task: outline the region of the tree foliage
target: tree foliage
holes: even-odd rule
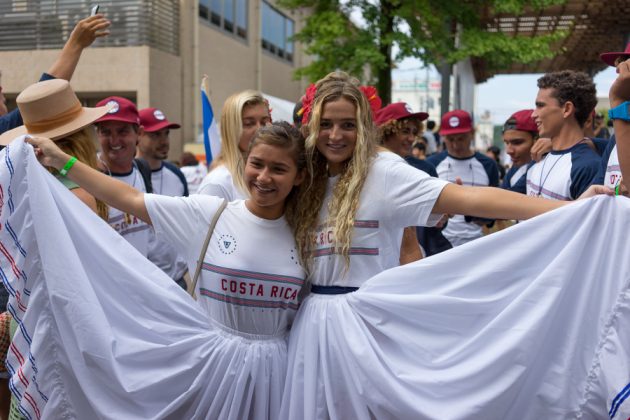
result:
[[[281,5],[290,9],[309,8],[310,12],[301,31],[294,36],[295,40],[304,44],[306,53],[316,58],[310,65],[297,70],[296,77],[305,77],[313,81],[338,68],[364,78],[366,82],[376,82],[384,99],[388,99],[391,88],[391,70],[396,62],[408,57],[415,57],[428,64],[454,63],[468,57],[484,58],[489,70],[500,70],[515,62],[529,63],[553,56],[552,43],[566,36],[566,32],[544,33],[533,37],[515,36],[511,33],[486,31],[481,24],[484,18],[501,14],[518,15],[527,10],[537,10],[566,1],[564,0],[321,0],[278,0]]]

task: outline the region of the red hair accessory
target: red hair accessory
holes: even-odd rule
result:
[[[378,95],[377,89],[372,86],[360,86],[360,89],[365,96],[368,100],[370,107],[372,111],[372,117],[374,118],[376,114],[381,108],[382,104],[382,100]]]
[[[315,84],[310,84],[306,90],[304,97],[302,101],[302,108],[298,111],[298,115],[302,115],[302,124],[304,125],[308,124],[312,110],[313,101],[317,90]]]
[[[305,93],[304,98],[302,101],[302,108],[296,114],[302,116],[302,124],[304,125],[308,124],[312,110],[312,106],[317,89],[315,84],[310,84]],[[360,90],[368,100],[372,113],[372,117],[374,118],[377,111],[382,107],[382,102],[375,87],[371,86],[360,86]]]

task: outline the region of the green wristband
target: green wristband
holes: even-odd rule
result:
[[[62,176],[66,176],[67,175],[69,170],[70,170],[77,160],[77,158],[73,156],[68,160],[68,161],[63,168],[59,170],[59,172]]]

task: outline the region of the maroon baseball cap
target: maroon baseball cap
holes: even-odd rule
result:
[[[503,131],[511,130],[515,130],[529,132],[538,135],[538,129],[532,116],[534,110],[528,109],[518,111],[511,115],[509,119],[505,123],[503,127]]]
[[[126,98],[115,96],[111,96],[98,102],[96,106],[103,106],[107,105],[111,107],[110,111],[94,123],[97,123],[108,121],[118,121],[140,125],[140,121],[138,111],[136,105]]]
[[[626,59],[630,58],[630,42],[626,47],[625,51],[623,52],[612,52],[602,53],[600,56],[601,60],[603,61],[610,66],[616,67],[615,66],[615,60],[620,57],[622,57]]]
[[[168,120],[162,111],[156,108],[146,108],[139,111],[140,124],[141,124],[145,132],[155,132],[165,128],[169,128],[178,129],[181,127],[179,124],[173,123]]]
[[[441,120],[441,124],[439,132],[440,135],[446,135],[466,133],[473,130],[472,120],[470,114],[463,110],[454,110],[444,114]]]
[[[409,105],[404,102],[400,102],[396,103],[393,103],[382,108],[375,114],[375,121],[378,126],[386,123],[391,120],[416,119],[420,121],[426,120],[428,118],[428,114],[424,112],[420,112],[414,113]]]

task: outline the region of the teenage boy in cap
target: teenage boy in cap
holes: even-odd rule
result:
[[[474,136],[474,131],[470,114],[463,110],[453,110],[443,115],[439,135],[443,138],[446,150],[440,153],[430,156],[427,160],[435,166],[439,177],[450,182],[455,182],[470,186],[498,186],[499,180],[498,168],[495,161],[480,153],[474,151],[471,146]],[[467,221],[466,217],[462,215],[455,215],[449,221],[442,233],[453,246],[458,246],[478,238],[483,235],[480,222]]]
[[[379,139],[383,146],[405,159],[409,164],[433,177],[438,177],[434,166],[425,160],[418,159],[412,155],[412,149],[414,144],[421,132],[422,122],[428,118],[428,114],[423,112],[414,113],[408,104],[401,102],[387,105],[376,113],[375,120],[378,127]],[[426,257],[451,248],[450,243],[442,236],[441,228],[425,227],[407,227],[404,232],[400,260],[402,264],[419,259],[423,255],[415,253],[415,248],[419,242]]]
[[[532,147],[538,136],[538,132],[537,127],[532,117],[533,111],[532,109],[516,111],[505,123],[503,127],[503,140],[506,147],[506,153],[511,157],[512,165],[505,175],[501,188],[524,194],[526,194],[526,176],[528,168],[532,165],[530,152]]]
[[[139,138],[143,133],[137,109],[134,103],[125,98],[115,96],[102,99],[96,106],[112,105],[112,109],[107,114],[96,121],[96,131],[101,150],[99,157],[99,169],[103,172],[122,181],[143,192],[152,192],[149,167],[141,169],[142,163],[134,159]],[[110,207],[108,223],[143,255],[148,257],[149,245],[153,238],[152,228],[146,223],[134,216]]]
[[[428,114],[423,112],[414,113],[407,103],[400,102],[391,104],[379,110],[375,116],[375,121],[378,127],[379,142],[386,148],[404,159],[413,166],[432,176],[437,176],[435,169],[429,162],[412,157],[412,147],[421,132],[423,121],[427,119]],[[424,256],[420,248],[416,228],[412,226],[404,229],[400,253],[400,265],[406,264],[420,259]],[[426,252],[425,244],[421,244],[425,255],[431,255]]]
[[[527,194],[558,200],[575,200],[591,185],[598,171],[600,157],[591,147],[589,139],[584,136],[584,126],[597,102],[595,86],[591,78],[584,73],[567,70],[547,74],[537,80],[539,89],[536,99],[536,108],[532,114],[541,137],[551,138],[552,151],[539,162],[533,165],[527,172]]]
[[[437,177],[435,166],[423,160],[412,157],[412,149],[413,145],[418,139],[421,132],[422,122],[428,118],[428,114],[424,112],[413,113],[409,105],[403,102],[391,104],[381,109],[376,113],[375,120],[378,127],[379,135],[382,145],[392,152],[404,158],[408,163],[432,176]]]
[[[184,175],[179,168],[167,160],[170,144],[169,134],[171,129],[179,129],[180,125],[169,121],[161,110],[154,108],[146,108],[139,111],[140,124],[143,130],[139,138],[137,156],[146,161],[151,169],[151,180],[153,192],[157,194],[171,196],[188,196],[188,186]],[[183,277],[187,269],[187,263],[169,243],[156,239],[152,244],[149,250],[148,258],[172,278],[186,290],[186,283]]]

